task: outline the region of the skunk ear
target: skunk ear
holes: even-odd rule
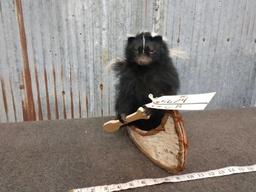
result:
[[[156,41],[162,41],[162,36],[158,35],[156,36],[155,36],[152,38]]]
[[[131,43],[135,38],[136,37],[128,37],[128,43]]]

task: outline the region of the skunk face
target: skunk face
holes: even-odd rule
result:
[[[150,33],[146,32],[147,33],[141,33],[137,35],[134,37],[129,37],[127,42],[126,49],[126,58],[128,62],[134,63],[138,65],[143,66],[149,65],[155,62],[160,59],[161,55],[168,55],[168,50],[166,45],[161,36],[155,36],[153,37]]]

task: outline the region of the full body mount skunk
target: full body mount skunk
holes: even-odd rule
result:
[[[115,109],[117,114],[117,118],[122,122],[125,122],[125,116],[135,112],[140,107],[152,101],[147,97],[151,92],[156,98],[165,95],[176,95],[179,88],[179,79],[177,71],[175,68],[169,55],[169,51],[167,45],[163,40],[161,36],[153,36],[148,32],[144,32],[128,38],[125,50],[125,60],[118,62],[114,65],[114,70],[118,79],[118,82],[116,88],[116,98]],[[149,120],[138,120],[131,123],[128,125],[133,125],[143,130],[150,130],[156,128],[161,122],[161,120],[164,115],[164,110],[150,109],[145,107],[146,113],[151,115]]]

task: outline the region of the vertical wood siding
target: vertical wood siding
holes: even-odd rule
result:
[[[212,91],[218,92],[208,109],[250,106],[256,106],[256,1],[252,0],[128,0],[121,1],[114,0],[0,0],[0,122],[16,122],[28,120],[39,120],[77,118],[114,115],[115,79],[111,70],[107,67],[112,59],[123,57],[123,51],[127,35],[143,31],[154,31],[166,37],[169,47],[186,51],[188,59],[173,58],[181,79],[181,88],[180,93],[198,93]]]

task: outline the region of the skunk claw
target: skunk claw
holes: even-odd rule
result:
[[[126,123],[126,114],[122,113],[117,115],[119,116],[117,117],[120,122],[124,124]]]
[[[146,115],[147,116],[151,116],[152,114],[152,109],[149,108],[145,106],[143,106],[144,110],[144,112]]]

